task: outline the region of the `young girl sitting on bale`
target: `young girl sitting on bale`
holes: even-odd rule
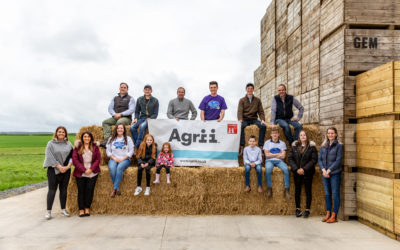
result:
[[[155,166],[156,158],[156,145],[154,141],[154,137],[150,134],[147,134],[144,138],[139,147],[137,157],[138,164],[137,181],[137,187],[136,187],[134,195],[136,196],[140,194],[142,190],[141,186],[142,174],[144,168],[146,171],[146,189],[144,195],[148,196],[150,193],[150,179],[151,175],[150,171],[151,167]]]
[[[166,169],[167,183],[168,184],[170,184],[170,168],[173,167],[174,159],[173,153],[172,152],[171,145],[167,142],[163,144],[162,149],[157,158],[157,162],[156,167],[157,168],[156,173],[156,180],[152,183],[160,183],[160,172],[163,167]]]

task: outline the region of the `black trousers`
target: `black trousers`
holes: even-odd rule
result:
[[[312,187],[313,175],[298,175],[296,172],[292,175],[294,176],[295,190],[295,198],[296,208],[300,208],[300,200],[302,185],[304,183],[306,195],[306,209],[310,209],[312,198]]]
[[[65,209],[66,206],[67,192],[68,185],[71,173],[71,172],[70,168],[67,172],[56,175],[55,172],[54,168],[50,167],[48,167],[47,171],[48,183],[47,204],[47,210],[52,210],[52,207],[56,193],[58,187],[60,192],[59,194],[61,209]]]
[[[170,166],[162,165],[158,166],[157,165],[156,172],[158,174],[160,174],[162,168],[164,167],[166,169],[166,173],[169,174],[170,174]]]
[[[151,175],[150,170],[152,166],[150,165],[145,168],[144,168],[142,168],[139,164],[138,168],[137,177],[137,186],[141,186],[142,177],[142,173],[144,169],[145,169],[146,173],[146,187],[150,187],[150,181]]]
[[[95,176],[91,178],[85,177],[76,178],[76,180],[78,191],[78,198],[77,196],[79,210],[83,210],[86,208],[90,208],[93,200],[94,190],[98,175]]]

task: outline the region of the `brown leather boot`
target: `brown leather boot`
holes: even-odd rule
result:
[[[272,196],[272,188],[267,187],[267,191],[266,196],[267,198],[271,198]]]
[[[115,190],[114,188],[110,195],[111,198],[114,198],[117,192],[116,188]]]
[[[289,189],[285,188],[284,195],[284,197],[288,200],[292,199],[291,198],[291,196],[289,190]]]
[[[329,210],[328,212],[327,210],[326,215],[322,220],[322,222],[326,222],[330,217],[331,216],[331,212]]]
[[[326,222],[329,223],[333,223],[337,222],[336,214],[333,212],[331,216]]]
[[[250,192],[251,190],[250,186],[246,186],[244,190],[244,192]]]

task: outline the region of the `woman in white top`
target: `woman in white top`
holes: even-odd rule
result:
[[[131,137],[127,136],[125,126],[122,124],[118,124],[112,135],[108,141],[106,147],[106,151],[107,155],[110,159],[108,164],[111,178],[113,183],[113,190],[110,195],[111,198],[114,198],[116,194],[121,196],[120,187],[120,182],[122,181],[123,175],[124,170],[130,166],[130,159],[133,154],[134,146]]]

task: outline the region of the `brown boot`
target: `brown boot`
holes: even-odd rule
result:
[[[337,222],[336,213],[333,212],[331,216],[326,222],[329,223],[333,223]]]
[[[288,200],[292,199],[291,198],[291,196],[288,188],[285,188],[284,195],[284,197]]]
[[[250,192],[251,190],[250,186],[246,186],[244,190],[244,192]]]
[[[115,190],[114,188],[110,195],[111,198],[114,198],[117,192],[116,188]]]
[[[327,210],[326,215],[322,220],[322,222],[326,222],[330,217],[331,216],[331,212],[329,210],[328,212]]]
[[[267,198],[271,198],[272,196],[272,188],[269,188],[268,186],[266,196]]]

